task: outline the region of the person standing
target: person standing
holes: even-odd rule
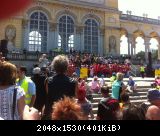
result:
[[[45,90],[45,85],[46,75],[42,73],[41,69],[38,67],[37,67],[33,69],[33,76],[31,78],[34,83],[35,83],[36,87],[36,99],[34,104],[34,108],[38,109],[38,111],[42,112],[42,110],[46,100],[46,96],[47,94]]]
[[[15,84],[16,82],[17,70],[16,66],[8,62],[3,61],[5,62],[0,62],[0,117],[4,119],[5,120],[18,120],[23,119],[23,112],[25,104],[24,99],[24,95],[25,95],[24,91],[21,87],[17,87]]]
[[[22,66],[19,68],[18,69],[18,78],[16,82],[18,83],[16,84],[20,86],[24,89],[25,93],[25,104],[31,107],[33,107],[36,97],[36,90],[35,83],[28,77],[26,75],[27,70],[26,67]]]
[[[75,97],[76,93],[78,89],[78,85],[77,81],[76,81],[69,77],[65,74],[67,71],[69,63],[68,57],[61,55],[59,55],[55,57],[52,63],[52,67],[55,71],[57,73],[53,76],[48,78],[48,80],[46,86],[47,95],[45,107],[43,118],[44,119],[51,119],[52,109],[52,107],[53,103],[59,100],[65,96],[70,97]]]
[[[140,67],[140,73],[142,78],[144,78],[145,70],[145,68],[142,64]]]
[[[116,77],[118,78],[113,82],[112,87],[112,98],[116,99],[120,101],[120,99],[121,95],[125,93],[125,89],[128,87],[125,85],[124,86],[123,79],[123,74],[118,72]]]

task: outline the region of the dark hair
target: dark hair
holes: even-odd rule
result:
[[[101,89],[101,93],[104,94],[109,94],[109,87],[105,86],[104,85]]]
[[[98,111],[97,116],[98,116],[100,120],[118,120],[119,118],[117,114],[117,112],[120,108],[118,100],[111,98],[107,99],[101,100],[99,104],[98,105]]]
[[[123,115],[122,120],[145,120],[145,118],[142,113],[140,107],[139,107],[135,105],[132,104],[130,105],[126,108],[123,109]]]
[[[27,72],[27,68],[24,66],[20,66],[20,69],[19,67],[20,71],[25,72],[26,75]]]
[[[125,93],[121,95],[121,101],[124,102],[128,102],[129,100],[129,95],[126,93]]]
[[[0,84],[3,85],[14,85],[16,81],[17,73],[17,69],[15,65],[11,63],[4,61],[5,62],[0,62]]]

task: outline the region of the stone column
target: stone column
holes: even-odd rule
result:
[[[84,27],[83,25],[77,25],[76,28],[76,39],[75,46],[75,50],[80,51],[82,51],[83,46],[82,48],[83,44],[84,46],[84,41],[82,35],[83,37],[83,33]]]
[[[160,44],[158,44],[158,60],[160,60]]]
[[[128,54],[131,55],[132,58],[134,54],[135,56],[135,38],[134,40],[133,35],[129,34],[128,35],[128,45],[129,49],[128,50]],[[130,43],[131,45],[131,50],[130,47]],[[133,49],[134,47],[134,51],[133,53]]]
[[[148,63],[148,52],[150,52],[150,38],[149,37],[145,37],[144,39],[145,49],[145,62]]]
[[[103,25],[100,29],[100,46],[97,48],[99,48],[99,52],[100,56],[103,56],[105,54],[104,49],[105,51],[104,46],[104,39],[105,31],[105,27]]]
[[[158,43],[157,48],[158,46],[158,56],[157,60],[160,60],[160,38],[157,38]]]
[[[49,36],[48,40],[48,44],[47,51],[53,50],[54,49],[58,47],[58,38],[57,27],[57,23],[53,22],[50,21],[49,24],[49,33],[48,38]]]
[[[22,42],[23,40],[21,49],[25,49],[28,50],[29,48],[28,44],[29,46],[29,19],[23,19],[22,22],[23,36]]]

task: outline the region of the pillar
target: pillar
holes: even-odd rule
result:
[[[131,55],[131,57],[133,57],[133,55],[135,55],[135,40],[132,34],[128,34],[128,47],[129,47],[128,51],[130,56]],[[131,47],[130,47],[130,44],[131,44]],[[134,51],[133,51],[133,48],[134,48]],[[130,48],[132,48],[130,49]]]
[[[77,25],[76,28],[76,34],[75,38],[76,36],[75,45],[75,50],[80,51],[82,52],[84,49],[83,45],[84,47],[84,40],[83,36],[84,38],[83,34],[84,26],[82,25]]]
[[[47,46],[48,44],[47,51],[53,50],[58,47],[58,43],[57,45],[58,41],[58,37],[57,28],[57,23],[49,22],[49,33],[48,38],[49,36],[48,41],[48,43]]]
[[[145,37],[144,39],[145,49],[145,62],[148,63],[148,52],[150,52],[150,38],[149,37]]]
[[[29,50],[29,45],[28,47],[29,43],[29,20],[27,19],[23,19],[22,22],[23,34],[23,38],[22,42],[23,40],[22,44],[23,42],[21,49],[24,49]]]
[[[103,56],[105,54],[104,50],[105,52],[104,47],[104,37],[105,31],[105,27],[101,27],[100,30],[100,38],[99,42],[100,40],[99,48],[99,52],[100,56]]]

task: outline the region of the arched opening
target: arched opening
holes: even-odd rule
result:
[[[128,55],[129,54],[128,51],[128,37],[127,39],[126,35],[123,35],[120,40],[121,41],[120,46],[120,54],[123,55],[123,54]]]
[[[43,13],[39,11],[35,11],[37,12],[32,13],[30,17],[29,35],[29,51],[40,51],[45,52],[47,51],[47,47],[48,31],[48,21],[47,16]]]
[[[41,51],[42,38],[41,34],[37,31],[33,31],[29,33],[29,51]]]
[[[97,22],[95,21],[97,20],[92,19],[88,19],[85,21],[84,36],[84,51],[88,53],[91,53],[98,54],[98,50],[99,36],[99,27]]]
[[[68,15],[63,15],[59,20],[58,31],[59,29],[58,42],[58,47],[62,49],[63,51],[68,52],[72,49],[70,48],[74,48],[74,33],[75,31],[73,18]]]
[[[145,52],[145,50],[144,39],[141,37],[137,37],[136,39],[135,50],[136,55],[137,54],[141,52]]]

